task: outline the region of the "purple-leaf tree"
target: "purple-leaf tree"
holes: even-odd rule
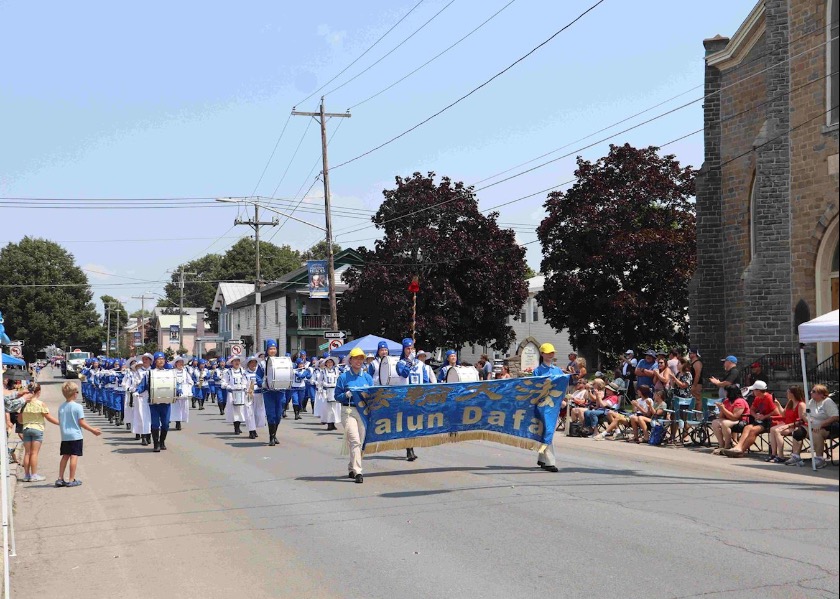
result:
[[[527,298],[525,250],[516,243],[514,231],[497,226],[498,213],[481,214],[473,189],[443,176],[437,183],[434,173],[415,173],[409,178],[396,177],[396,188],[383,191],[384,200],[372,221],[385,235],[375,243],[374,251],[359,248],[365,259],[365,267],[350,269],[344,277],[349,287],[339,301],[339,315],[342,326],[351,330],[355,337],[372,333],[398,340],[410,334],[412,318],[412,295],[408,288],[414,276],[418,276],[420,289],[417,295],[417,345],[422,348],[449,347],[459,348],[467,344],[490,345],[498,350],[506,350],[515,338],[507,317],[519,311]]]
[[[636,148],[626,144],[621,146],[611,145],[608,155],[593,163],[578,157],[576,173],[577,180],[569,190],[549,193],[545,206],[548,214],[537,229],[542,248],[541,272],[546,273],[545,289],[536,296],[544,310],[546,321],[556,329],[567,329],[574,345],[594,344],[603,355],[614,355],[628,348],[647,348],[663,342],[670,344],[686,342],[688,329],[688,284],[696,266],[696,243],[694,195],[694,171],[689,167],[682,167],[673,155],[659,156],[655,147]]]

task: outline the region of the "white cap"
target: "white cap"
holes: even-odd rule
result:
[[[627,351],[626,349],[625,355],[635,355],[634,351],[632,349],[628,349]]]
[[[756,380],[753,384],[753,385],[749,387],[749,390],[760,390],[765,391],[767,390],[767,386],[766,382],[760,380]]]

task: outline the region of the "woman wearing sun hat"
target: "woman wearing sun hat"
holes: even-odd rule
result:
[[[351,390],[373,386],[373,379],[363,368],[365,357],[364,351],[357,347],[352,349],[348,355],[349,363],[349,369],[338,377],[334,392],[335,400],[342,405],[342,425],[345,430],[346,447],[349,446],[350,460],[348,466],[348,476],[353,479],[359,484],[363,483],[362,464],[362,445],[365,435],[365,425],[357,409],[353,404],[353,396]]]

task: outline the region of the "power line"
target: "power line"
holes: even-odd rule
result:
[[[557,31],[548,38],[536,46],[527,53],[470,91],[430,116],[406,130],[383,143],[373,148],[339,164],[333,167],[333,170],[354,162],[390,144],[432,120],[442,114],[480,90],[530,56],[551,41],[605,1],[606,0],[599,0],[587,9],[573,20]]]
[[[276,195],[278,189],[285,179],[286,176],[302,144],[311,125],[312,121],[308,120],[307,124],[304,131],[294,152],[291,157],[281,178],[275,187],[271,195],[273,196]],[[291,119],[292,113],[289,114],[289,119]]]
[[[456,1],[450,0],[447,4],[408,36],[405,38],[393,48],[377,60],[367,67],[349,79],[323,94],[327,96],[337,91],[353,81],[373,68],[382,61],[407,42],[434,20],[451,5]]]
[[[566,154],[552,159],[506,178],[478,188],[474,191],[480,191],[518,177],[573,155],[635,129],[713,95],[720,92],[712,92],[712,93],[670,110],[657,116],[605,137]],[[759,108],[777,99],[793,93],[828,77],[833,74],[827,74],[821,77],[813,79],[795,88],[780,93],[758,104],[722,119],[722,123]],[[765,71],[819,48],[830,40],[811,48],[763,70],[752,74],[730,84],[726,88],[739,84]],[[383,224],[411,216],[427,210],[434,209],[455,200],[451,199],[416,210],[407,214],[393,217],[380,224]],[[375,225],[370,224],[354,229],[339,231],[337,237],[361,231]],[[670,141],[667,145],[703,131],[702,128]],[[496,207],[504,206],[541,193],[537,192],[511,202],[507,202]],[[547,189],[550,190],[563,185],[563,184]]]
[[[296,105],[300,105],[319,93],[322,90],[334,81],[355,64],[376,46],[401,23],[420,6],[424,0],[420,0],[402,17],[360,55],[333,77],[298,103]]]
[[[250,196],[254,196],[271,162],[282,139],[288,125],[291,119],[291,113],[287,118],[287,120],[284,125],[271,153],[253,190]]]
[[[492,20],[517,0],[511,0],[480,24],[468,33],[439,53],[393,83],[374,94],[352,105],[348,110],[351,110],[371,100],[388,91],[406,79],[410,77],[430,64],[464,41]]]

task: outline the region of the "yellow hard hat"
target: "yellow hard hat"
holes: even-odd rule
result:
[[[360,357],[365,357],[365,353],[364,352],[361,348],[357,347],[356,347],[351,350],[349,354],[349,358]]]
[[[550,343],[544,343],[540,346],[539,350],[541,354],[544,354],[555,353],[555,349],[553,345]]]

